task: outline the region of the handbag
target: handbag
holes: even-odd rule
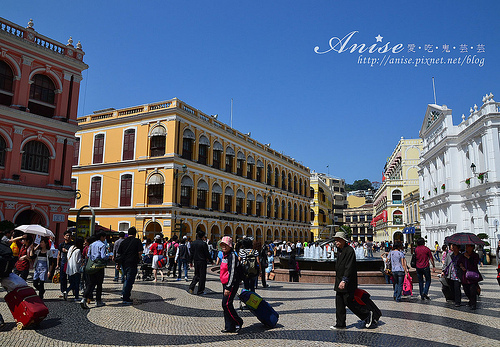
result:
[[[60,272],[61,271],[57,270],[56,271],[52,278],[52,283],[57,284],[60,282]]]
[[[478,272],[467,270],[465,276],[468,281],[473,282],[479,282],[480,278],[480,274]]]
[[[408,273],[406,273],[403,284],[403,287],[402,294],[406,296],[411,296],[412,294],[413,286],[413,282],[410,274]]]
[[[449,285],[447,280],[445,276],[441,276],[440,275],[439,280],[444,287],[448,287]]]
[[[94,274],[103,269],[106,267],[106,260],[99,258],[92,260],[89,258],[85,268],[85,272],[90,275]]]
[[[276,275],[275,272],[271,271],[269,274],[269,280],[274,280]]]

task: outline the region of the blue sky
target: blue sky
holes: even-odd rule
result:
[[[208,114],[219,114],[219,120],[230,124],[230,103],[233,98],[233,127],[245,133],[250,131],[255,139],[300,161],[311,169],[346,179],[347,183],[366,178],[379,182],[385,162],[401,137],[417,139],[427,105],[433,102],[432,76],[435,80],[438,104],[445,104],[453,110],[456,125],[474,104],[482,105],[482,96],[491,92],[500,100],[499,1],[325,1],[138,1],[17,1],[2,3],[0,16],[23,26],[32,18],[39,33],[65,43],[70,36],[81,41],[89,69],[84,72],[80,97],[79,116],[108,107],[120,108],[166,100],[176,97]],[[400,52],[351,53],[347,50],[353,43],[393,47],[400,43],[404,49]],[[331,38],[341,39],[356,30],[344,52],[314,53],[317,45],[320,52],[328,50]],[[460,58],[463,64],[414,65],[417,58]],[[412,58],[412,64],[389,65],[391,58]],[[357,63],[360,57],[378,58],[376,66]],[[415,52],[407,52],[411,44],[415,45]],[[468,46],[468,52],[460,52],[462,45]],[[433,52],[425,51],[426,45],[433,46]],[[448,45],[450,52],[443,52],[443,45]],[[475,59],[477,64],[467,63]]]

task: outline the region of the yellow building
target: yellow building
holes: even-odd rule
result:
[[[175,98],[168,101],[117,110],[107,109],[79,119],[80,130],[76,135],[79,141],[79,149],[75,154],[73,170],[73,184],[79,193],[75,208],[71,212],[74,219],[81,206],[90,205],[95,212],[97,224],[116,230],[125,230],[134,225],[142,236],[153,237],[157,232],[170,237],[175,233],[193,237],[196,230],[204,230],[210,239],[217,239],[224,235],[231,235],[237,239],[251,235],[259,242],[275,239],[309,241],[309,169],[291,158],[278,152],[217,120],[217,116],[209,116]],[[82,215],[89,215],[88,209],[82,209]]]
[[[311,230],[314,240],[328,239],[335,230],[335,228],[343,224],[343,211],[346,207],[347,203],[345,189],[345,181],[342,179],[334,178],[322,173],[313,172],[311,175],[310,191],[310,195],[313,199],[311,203]]]
[[[404,226],[405,206],[402,201],[411,193],[414,194],[414,191],[419,188],[418,166],[420,154],[422,150],[422,139],[401,139],[392,154],[388,159],[384,168],[384,179],[382,184],[375,194],[374,199],[372,226],[374,227],[374,241],[394,240],[406,241],[403,236]]]

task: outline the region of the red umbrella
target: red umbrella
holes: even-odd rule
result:
[[[478,236],[472,233],[468,233],[462,232],[460,233],[456,233],[452,235],[445,238],[445,243],[452,244],[461,245],[474,244],[483,245],[486,243],[485,242],[481,240]]]

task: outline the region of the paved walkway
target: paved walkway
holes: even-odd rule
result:
[[[324,284],[286,283],[271,282],[271,288],[258,290],[280,314],[278,327],[267,331],[249,311],[241,313],[245,325],[239,334],[222,334],[223,320],[221,305],[221,286],[215,274],[209,274],[207,286],[208,294],[204,296],[194,296],[187,293],[188,282],[177,282],[170,278],[162,283],[136,281],[132,294],[134,306],[122,306],[120,298],[120,285],[112,281],[112,269],[108,269],[103,297],[106,306],[83,311],[78,303],[58,299],[59,292],[57,285],[47,284],[46,302],[51,314],[37,328],[19,331],[3,299],[5,291],[0,292],[0,312],[8,323],[0,332],[0,347],[51,346],[268,346],[467,346],[496,346],[500,344],[500,293],[494,266],[486,266],[480,269],[485,276],[477,311],[471,311],[465,306],[458,308],[444,301],[438,281],[433,281],[430,293],[431,301],[420,302],[417,295],[403,299],[401,303],[393,302],[391,285],[367,285],[363,287],[371,293],[373,299],[383,312],[378,328],[369,330],[363,328],[363,323],[349,311],[347,318],[348,329],[343,331],[331,331],[328,326],[335,324],[334,292],[332,286]],[[418,293],[418,283],[413,287]]]

